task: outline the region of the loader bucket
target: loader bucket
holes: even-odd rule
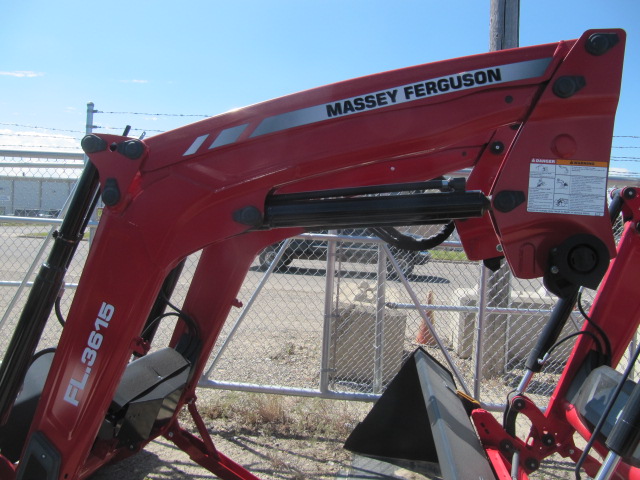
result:
[[[406,468],[411,468],[419,473],[432,472],[434,463],[438,464],[443,479],[487,480],[495,477],[484,450],[478,438],[462,400],[456,393],[455,382],[450,372],[420,347],[408,359],[364,420],[356,426],[344,445],[346,449],[358,454],[379,459]]]

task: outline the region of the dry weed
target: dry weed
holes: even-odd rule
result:
[[[353,409],[346,408],[345,402],[314,398],[288,397],[276,395],[236,392],[220,392],[215,398],[200,406],[202,416],[210,420],[221,419],[231,421],[239,428],[271,435],[319,438],[323,437],[336,438],[346,438],[358,421]]]

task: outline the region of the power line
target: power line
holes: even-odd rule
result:
[[[143,132],[141,131],[150,132],[163,133],[166,131],[162,130],[144,129],[136,128],[132,128],[131,131],[138,131]],[[95,129],[112,130],[117,130],[122,131],[122,127],[114,127],[98,126],[94,126]]]
[[[130,115],[157,116],[178,117],[193,117],[206,118],[211,117],[211,115],[195,114],[184,114],[162,113],[154,113],[132,112],[128,112],[106,111],[101,111],[97,110],[93,113],[109,114]]]
[[[154,116],[177,117],[190,117],[209,118],[211,115],[195,114],[156,113],[132,112],[106,111],[95,110],[94,113],[128,115]],[[33,125],[27,125],[15,123],[8,123],[0,122],[0,125],[34,129],[39,129],[57,132],[73,133],[78,134],[84,134],[85,132],[77,130],[63,129]],[[26,133],[18,134],[4,134],[0,133],[0,135],[11,136],[30,136],[42,138],[61,138],[59,137],[34,134],[30,135]],[[134,128],[133,131],[160,133],[165,133],[166,130],[149,129],[139,128]],[[612,160],[631,161],[640,160],[640,157],[617,157],[611,157]],[[640,139],[640,135],[614,135],[613,138],[621,138]],[[94,126],[95,129],[112,130],[121,130],[121,127]],[[620,149],[640,149],[640,146],[614,146],[611,148]],[[78,140],[80,139],[74,136],[74,139]]]
[[[54,128],[50,127],[34,126],[26,125],[11,123],[1,123],[0,121],[0,125],[11,126],[19,127],[24,128],[43,129],[45,130],[56,131],[74,133],[84,133],[84,132],[76,130],[70,130]]]
[[[0,147],[5,148],[28,148],[30,149],[35,148],[58,149],[71,149],[75,148],[80,151],[80,147],[61,146],[51,145],[35,145],[13,144],[0,144]]]
[[[45,138],[63,139],[74,140],[80,140],[79,138],[59,135],[43,135],[32,133],[0,133],[0,136],[21,137]]]

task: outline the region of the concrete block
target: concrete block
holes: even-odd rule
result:
[[[335,313],[332,331],[332,358],[333,372],[331,377],[336,380],[372,383],[375,379],[375,363],[376,349],[381,347],[381,372],[380,377],[383,382],[387,382],[393,378],[401,366],[403,356],[406,324],[406,316],[396,311],[385,309],[381,324],[382,328],[382,334],[379,339],[380,346],[376,341],[376,309],[375,305],[353,303],[349,304],[341,304]]]

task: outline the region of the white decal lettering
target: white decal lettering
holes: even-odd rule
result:
[[[94,364],[98,356],[98,352],[103,343],[104,337],[103,333],[97,333],[102,329],[106,329],[115,311],[115,307],[113,305],[103,302],[100,308],[94,324],[94,329],[89,335],[87,341],[87,345],[82,354],[80,359],[81,363],[87,365],[80,381],[72,377],[69,381],[63,400],[72,405],[77,407],[79,404],[78,395],[86,386],[89,380],[92,369],[91,368]]]

